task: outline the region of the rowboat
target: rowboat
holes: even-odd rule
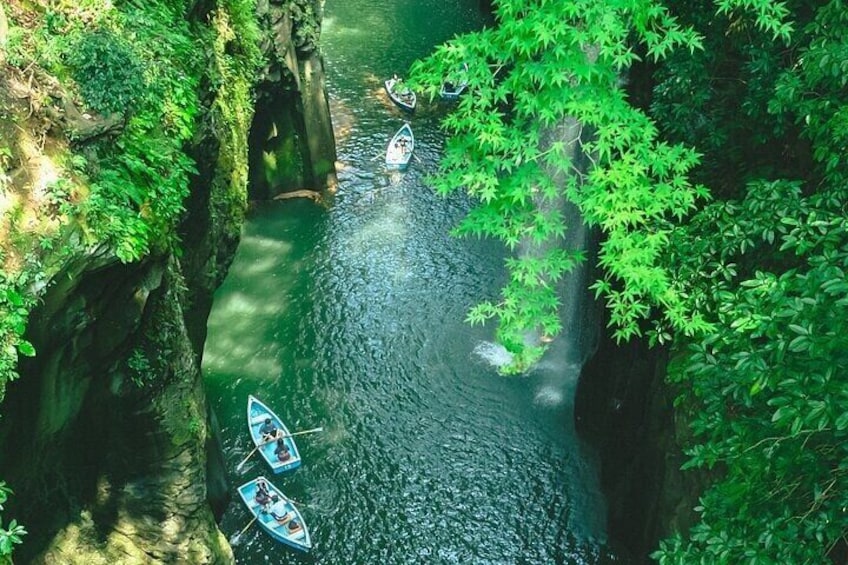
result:
[[[257,523],[274,539],[286,545],[299,550],[308,551],[312,548],[312,541],[305,522],[300,512],[292,501],[286,497],[282,492],[265,478],[260,476],[238,487],[238,493],[250,512],[256,519]],[[272,502],[262,505],[257,500],[257,493],[262,482],[267,486]],[[276,495],[277,501],[272,500]]]
[[[456,100],[464,92],[468,85],[467,81],[463,78],[468,72],[468,64],[464,63],[461,70],[459,72],[460,81],[457,83],[446,80],[442,85],[440,91],[440,97],[445,100]]]
[[[249,394],[247,406],[247,413],[248,425],[251,437],[259,451],[275,473],[279,473],[297,468],[301,465],[301,457],[294,440],[290,435],[289,430],[278,416],[262,402],[253,396]],[[278,440],[264,441],[260,430],[268,418],[276,430],[279,430],[278,434],[283,436],[282,441],[288,449],[288,456],[281,460],[277,453]]]
[[[394,77],[384,82],[385,88],[391,100],[402,109],[410,112],[414,111],[417,101],[417,97],[415,93],[404,85],[401,79]]]
[[[405,170],[408,166],[413,154],[414,148],[414,138],[412,130],[409,124],[405,123],[395,134],[391,139],[387,147],[385,161],[387,168],[395,170]]]

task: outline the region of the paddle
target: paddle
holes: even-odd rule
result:
[[[237,545],[241,536],[247,531],[258,518],[258,515],[255,515],[249,523],[240,531],[236,534],[229,540],[231,545]]]
[[[257,450],[261,447],[276,440],[277,439],[318,432],[323,431],[323,427],[319,427],[313,429],[296,432],[290,434],[286,434],[261,443],[256,446],[239,464],[236,468],[236,472],[240,472],[244,465]]]
[[[312,505],[299,501],[295,500],[286,496],[284,496],[285,499],[290,502],[296,506],[303,507],[309,507]]]

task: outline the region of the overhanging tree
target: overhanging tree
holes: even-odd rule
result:
[[[444,124],[451,135],[435,185],[442,193],[464,188],[481,202],[456,232],[497,237],[515,251],[535,250],[508,260],[510,280],[499,303],[482,303],[468,317],[474,322],[497,318],[499,338],[518,355],[514,370],[521,370],[542,352],[526,335],[558,332],[556,280],[581,257],[560,244],[565,227],[559,201],[570,201],[604,234],[599,261],[605,272],[594,288],[605,298],[618,339],[641,334],[650,320],[649,336],[659,341],[674,338],[675,361],[669,369],[672,380],[682,384],[678,408],[689,413],[696,436],[687,465],[711,467],[713,480],[698,507],[702,520],[693,530],[666,542],[654,556],[666,563],[822,563],[846,547],[848,411],[845,354],[848,248],[845,223],[848,56],[848,10],[838,1],[811,4],[760,0],[694,1],[667,5],[680,11],[678,20],[659,2],[496,1],[497,27],[455,39],[416,68],[419,82],[435,95],[440,81],[467,62],[471,91]],[[638,53],[659,61],[652,118],[630,106],[620,81]],[[689,175],[718,190],[722,200],[696,212],[695,205],[707,191],[688,180]],[[703,167],[689,147],[704,151]]]
[[[462,187],[481,202],[456,229],[458,233],[497,237],[514,251],[523,245],[534,250],[507,260],[510,278],[499,301],[480,304],[469,313],[471,323],[497,319],[499,339],[517,356],[510,370],[521,371],[538,358],[543,349],[527,335],[551,336],[561,331],[555,282],[582,258],[582,250],[566,249],[555,243],[566,233],[562,200],[578,207],[585,221],[604,230],[599,259],[606,275],[594,287],[606,300],[616,337],[622,339],[643,333],[642,321],[656,315],[655,337],[667,337],[666,326],[691,336],[710,328],[699,312],[685,308],[685,299],[659,258],[675,225],[694,209],[696,200],[707,196],[706,190],[689,182],[687,174],[698,161],[698,154],[682,145],[662,142],[652,119],[628,102],[622,76],[637,59],[636,46],[641,45],[649,58],[660,59],[676,48],[699,49],[701,39],[691,30],[683,27],[658,2],[526,1],[497,2],[497,26],[457,38],[436,51],[432,58],[415,66],[414,77],[433,96],[444,78],[466,63],[472,94],[464,97],[443,124],[451,135],[434,185],[443,194]]]

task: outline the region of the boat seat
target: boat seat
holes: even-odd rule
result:
[[[265,414],[253,417],[250,421],[251,425],[255,425],[262,424],[266,418],[271,416],[269,416]],[[272,420],[273,422],[273,417]]]
[[[285,528],[290,521],[296,517],[292,511],[288,511],[284,517],[282,521],[278,520],[272,516],[271,516],[274,523],[275,523],[275,527],[280,528]]]

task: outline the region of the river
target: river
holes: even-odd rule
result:
[[[305,463],[295,472],[271,477],[301,507],[316,546],[307,556],[279,545],[254,526],[233,547],[238,563],[417,564],[423,563],[500,564],[590,564],[619,562],[604,542],[604,511],[592,456],[574,434],[572,401],[578,368],[555,351],[573,349],[573,344],[554,342],[552,354],[530,375],[505,378],[496,373],[506,354],[492,343],[492,329],[463,323],[470,305],[496,296],[504,279],[501,247],[494,242],[452,238],[447,234],[470,206],[463,194],[440,198],[424,182],[434,169],[444,137],[437,123],[448,107],[424,104],[411,119],[392,106],[382,91],[382,79],[401,73],[436,44],[486,23],[473,0],[327,0],[322,45],[342,170],[338,194],[326,208],[306,200],[274,201],[252,209],[229,276],[214,298],[203,365],[208,395],[219,420],[233,486],[271,471],[254,455],[239,474],[234,469],[252,448],[245,424],[246,395],[254,394],[272,406],[294,431],[323,426],[324,432],[296,438]],[[406,174],[387,174],[380,159],[388,138],[409,118],[416,135],[416,159]],[[250,516],[236,498],[223,517],[222,529],[230,535],[249,523]]]

